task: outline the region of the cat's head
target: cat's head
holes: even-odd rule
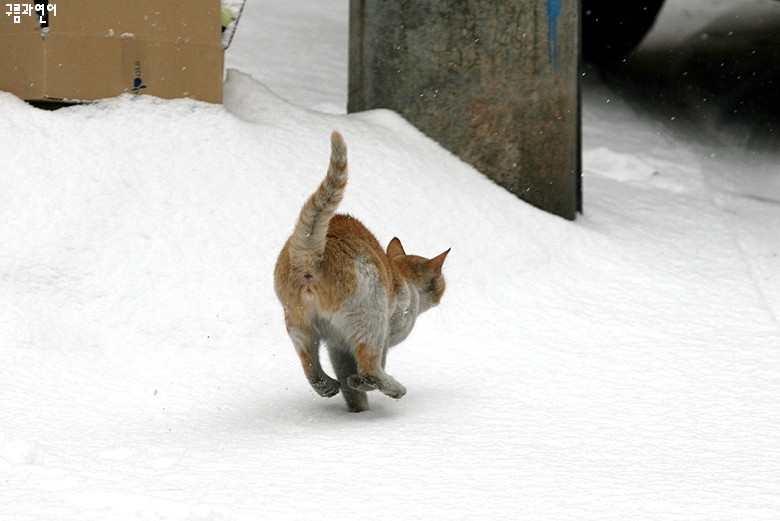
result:
[[[420,297],[419,308],[420,313],[434,306],[438,305],[444,292],[446,286],[444,277],[442,273],[442,265],[450,249],[431,259],[413,255],[407,255],[399,239],[393,237],[387,248],[387,255],[398,269],[402,276],[416,288]]]

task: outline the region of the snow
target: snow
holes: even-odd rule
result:
[[[775,520],[780,518],[780,226],[778,153],[759,157],[715,143],[637,109],[589,73],[584,95],[584,214],[573,223],[548,215],[514,198],[387,110],[345,115],[347,2],[276,2],[248,2],[228,57],[224,106],[127,96],[86,106],[44,112],[0,92],[0,140],[4,160],[0,218],[0,520],[229,520],[339,518],[397,519],[660,520]],[[286,334],[270,278],[276,256],[292,228],[300,206],[324,175],[332,129],[341,130],[349,146],[351,178],[341,210],[359,216],[384,244],[397,234],[410,252],[431,256],[453,247],[444,269],[449,284],[441,305],[421,316],[410,338],[390,352],[387,370],[410,390],[398,401],[371,392],[371,411],[349,415],[341,398],[321,399],[308,387]]]

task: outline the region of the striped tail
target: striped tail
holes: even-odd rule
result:
[[[293,269],[301,275],[312,275],[317,269],[322,258],[326,243],[326,236],[330,220],[335,215],[337,208],[343,197],[348,175],[347,166],[347,148],[344,140],[340,133],[334,131],[331,136],[331,152],[329,168],[326,176],[318,188],[310,197],[302,208],[290,241],[290,258]]]

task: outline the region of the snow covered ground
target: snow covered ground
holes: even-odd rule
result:
[[[387,110],[345,116],[347,2],[249,1],[229,56],[224,106],[128,97],[48,113],[0,92],[0,148],[3,160],[0,200],[0,520],[232,520],[340,518],[388,519],[665,520],[780,520],[780,153],[747,154],[637,109],[592,74],[585,76],[584,111],[585,216],[569,223],[516,200]],[[429,256],[452,246],[445,268],[449,286],[441,306],[422,316],[409,339],[389,353],[388,370],[410,390],[399,402],[373,393],[371,412],[349,415],[340,397],[324,400],[309,390],[285,332],[271,281],[272,266],[303,201],[325,174],[330,130],[339,128],[350,146],[351,178],[342,209],[360,217],[383,243],[398,234],[409,251]]]

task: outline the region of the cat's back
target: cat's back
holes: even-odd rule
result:
[[[346,256],[353,259],[360,256],[367,257],[379,263],[387,263],[386,254],[375,237],[359,220],[349,215],[337,214],[331,220],[329,224],[326,239],[324,262],[331,260],[345,260],[338,257]]]
[[[347,270],[352,271],[358,266],[366,264],[374,268],[382,283],[388,288],[392,278],[391,270],[392,268],[388,258],[375,236],[357,219],[349,215],[337,214],[331,220],[329,224],[322,266],[326,276],[328,272]]]

